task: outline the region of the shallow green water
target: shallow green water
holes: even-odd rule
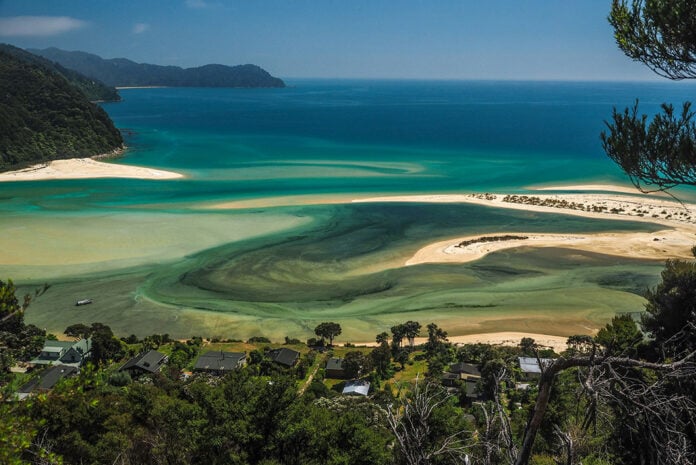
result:
[[[123,332],[142,334],[166,332],[180,336],[198,334],[244,338],[252,334],[262,334],[280,340],[283,336],[306,337],[320,321],[341,321],[346,338],[370,340],[376,328],[381,331],[405,319],[440,322],[455,332],[506,330],[550,331],[562,334],[581,332],[596,326],[617,311],[638,311],[642,300],[636,295],[655,283],[660,264],[559,249],[518,249],[492,254],[477,262],[461,265],[422,265],[407,267],[402,265],[419,247],[436,240],[459,235],[508,231],[594,232],[624,230],[657,230],[648,224],[588,220],[569,216],[506,211],[465,205],[388,204],[357,204],[277,209],[286,215],[313,220],[293,229],[227,244],[158,265],[151,264],[64,281],[56,284],[32,306],[31,318],[49,328],[60,328],[64,321],[102,321]],[[95,303],[87,307],[73,307],[75,299],[82,296],[94,297]]]
[[[181,171],[189,178],[172,181],[109,179],[0,184],[0,230],[8,244],[0,256],[0,274],[17,280],[25,291],[47,281],[53,286],[31,306],[26,319],[56,332],[74,322],[102,321],[121,333],[222,336],[245,338],[251,335],[309,337],[318,321],[335,320],[343,324],[345,338],[364,340],[402,320],[437,321],[454,333],[501,330],[545,331],[560,334],[586,332],[607,321],[615,312],[641,310],[643,290],[657,282],[662,264],[559,249],[517,249],[496,253],[470,264],[401,266],[419,247],[446,238],[499,231],[537,232],[650,231],[660,228],[644,224],[603,221],[461,205],[390,204],[357,204],[213,211],[205,208],[213,203],[293,195],[352,195],[448,192],[525,192],[530,185],[585,182],[624,182],[624,176],[603,156],[598,135],[613,106],[627,106],[640,96],[643,111],[652,112],[664,100],[677,103],[691,95],[692,85],[604,83],[558,83],[299,81],[287,89],[144,89],[123,91],[124,102],[104,106],[125,134],[130,151],[120,162]],[[90,307],[74,307],[75,299],[93,297]]]

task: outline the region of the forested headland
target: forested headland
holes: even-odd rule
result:
[[[41,49],[32,49],[31,52],[56,62],[67,68],[74,70],[84,75],[101,81],[109,85],[126,87],[133,86],[203,87],[274,88],[285,88],[285,83],[257,65],[250,64],[231,66],[219,64],[209,64],[199,67],[185,68],[134,62],[125,58],[105,59],[93,54],[79,51],[67,51],[54,48]]]
[[[113,151],[123,146],[122,136],[105,111],[89,99],[95,96],[104,97],[93,93],[97,88],[89,84],[90,80],[85,78],[75,78],[76,74],[67,70],[61,71],[54,65],[46,64],[44,60],[10,46],[3,46],[0,50],[0,170],[9,170],[57,159],[88,157]]]

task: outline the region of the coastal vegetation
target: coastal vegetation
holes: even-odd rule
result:
[[[92,102],[63,76],[34,61],[25,59],[4,49],[0,49],[0,142],[0,171],[58,159],[92,156],[112,152],[122,147],[123,139],[104,110]]]
[[[212,64],[186,69],[175,66],[163,66],[134,62],[125,58],[105,59],[93,54],[76,51],[66,51],[55,48],[48,48],[42,50],[32,49],[31,52],[58,63],[67,68],[78,72],[91,78],[99,80],[109,85],[126,87],[131,86],[203,87],[231,87],[252,88],[259,87],[280,88],[286,86],[282,80],[272,76],[261,67],[251,64],[232,66]]]
[[[463,241],[457,244],[456,247],[463,248],[473,244],[480,243],[498,242],[503,241],[525,240],[529,238],[528,236],[506,235],[502,235],[498,236],[483,236],[476,238],[468,240]]]

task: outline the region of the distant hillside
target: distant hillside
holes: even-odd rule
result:
[[[116,89],[112,86],[108,86],[101,82],[93,78],[89,78],[76,71],[66,68],[57,63],[19,48],[6,44],[0,44],[0,50],[15,56],[21,60],[42,66],[64,77],[71,84],[77,88],[91,101],[119,101],[120,97]]]
[[[183,87],[286,87],[281,79],[271,76],[268,72],[257,66],[252,64],[233,66],[214,64],[193,68],[184,69],[176,66],[163,66],[148,64],[140,64],[124,58],[104,59],[96,55],[77,51],[66,51],[55,48],[49,48],[44,50],[32,49],[31,52],[61,64],[65,67],[113,86],[160,86]]]
[[[91,156],[112,151],[123,145],[122,137],[104,110],[87,99],[84,94],[59,74],[31,59],[23,59],[5,49],[0,49],[0,170],[6,170],[55,159]]]

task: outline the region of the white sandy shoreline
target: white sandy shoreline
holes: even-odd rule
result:
[[[53,180],[68,179],[109,178],[127,178],[157,180],[176,179],[185,177],[182,174],[153,168],[102,162],[91,158],[72,158],[74,159],[53,160],[45,164],[34,165],[21,170],[0,173],[0,182]]]
[[[519,345],[522,338],[530,338],[534,339],[536,343],[544,347],[552,348],[555,352],[559,353],[563,351],[567,348],[567,336],[560,336],[536,333],[516,332],[496,332],[492,333],[484,333],[455,336],[448,336],[448,341],[456,345],[480,343],[494,345],[515,346]],[[351,344],[358,346],[375,347],[379,344],[373,341],[371,342],[355,342]],[[423,344],[427,342],[427,337],[419,337],[414,339],[415,344]]]

